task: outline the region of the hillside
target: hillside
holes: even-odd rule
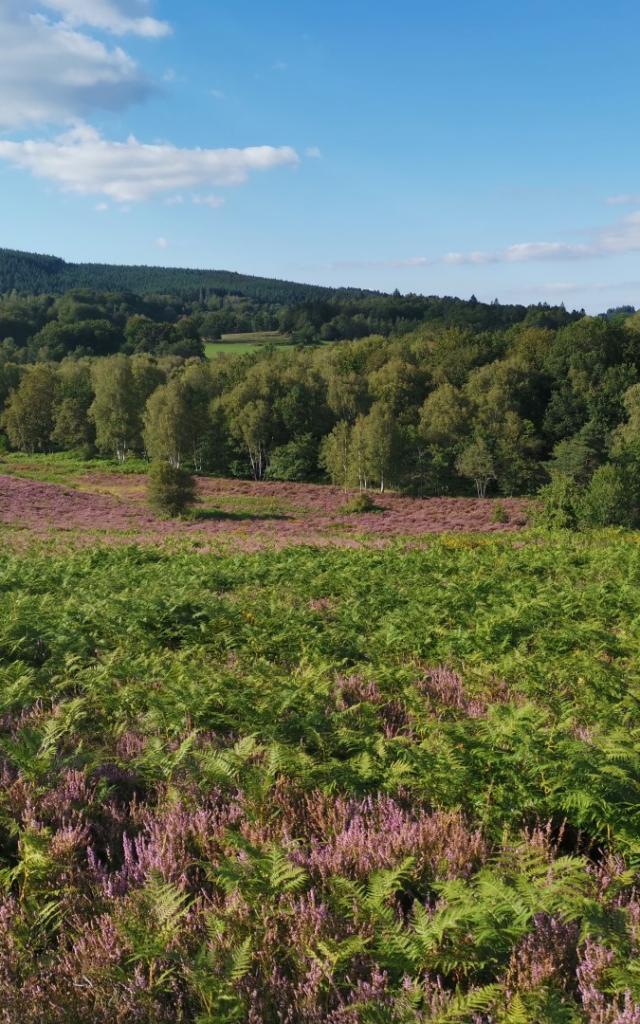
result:
[[[309,301],[330,299],[336,295],[343,298],[377,294],[357,289],[336,289],[252,276],[224,270],[208,270],[85,263],[70,263],[57,257],[0,248],[0,293],[15,291],[22,294],[62,294],[71,289],[86,288],[99,291],[130,291],[139,295],[158,294],[178,295],[188,300],[215,294],[233,294],[242,295],[258,301],[286,305]]]

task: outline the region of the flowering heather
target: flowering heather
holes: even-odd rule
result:
[[[0,475],[0,523],[44,536],[57,531],[74,531],[80,538],[93,536],[97,530],[113,539],[130,537],[160,542],[179,538],[204,541],[225,540],[246,550],[300,543],[347,546],[363,534],[385,543],[397,536],[413,537],[444,532],[512,532],[525,524],[525,502],[514,499],[502,503],[509,506],[512,514],[507,524],[492,523],[492,501],[469,499],[415,499],[386,494],[376,501],[385,511],[345,517],[339,513],[345,494],[339,489],[327,486],[203,479],[198,482],[199,503],[194,518],[171,522],[153,515],[145,505],[145,477],[91,473],[77,479],[73,487]]]
[[[638,548],[630,537],[552,537],[516,548],[510,535],[482,539],[435,538],[422,549],[394,545],[353,550],[315,546],[224,555],[137,544],[3,555],[0,559],[0,1024],[514,1024],[640,1024],[639,771],[640,603]],[[104,499],[104,513],[119,506],[115,497],[73,492],[76,511]],[[131,515],[147,515],[131,498]]]

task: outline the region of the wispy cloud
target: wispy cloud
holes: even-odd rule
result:
[[[321,159],[322,153],[318,146],[311,146],[306,148],[305,153],[306,157],[313,159]]]
[[[143,144],[131,135],[126,142],[114,142],[106,139],[88,125],[78,124],[70,131],[51,141],[0,141],[0,158],[14,166],[31,172],[34,176],[52,181],[65,191],[83,194],[98,194],[122,203],[143,201],[164,193],[203,186],[234,186],[244,183],[251,173],[283,166],[294,166],[300,161],[296,151],[290,147],[257,146],[240,149],[189,149],[166,145]]]
[[[452,265],[470,265],[502,263],[519,263],[543,261],[572,261],[604,257],[616,254],[640,251],[640,212],[633,212],[615,223],[591,232],[587,243],[569,243],[558,241],[543,241],[520,243],[496,250],[478,250],[466,252],[451,252],[446,254],[443,259],[445,263]]]
[[[583,259],[597,254],[592,246],[580,244],[574,245],[558,242],[529,242],[515,244],[501,250],[492,251],[488,250],[479,250],[467,252],[449,252],[444,257],[444,262],[451,265],[505,263],[515,263],[535,261]]]
[[[635,194],[627,193],[625,194],[613,195],[606,198],[605,203],[610,206],[619,206],[626,205],[630,206],[635,205],[640,205],[640,194]]]
[[[433,265],[434,261],[430,260],[427,257],[421,256],[407,258],[383,260],[376,261],[372,260],[352,260],[336,261],[331,264],[331,269],[341,270],[358,269],[385,268],[396,269],[404,269],[428,266]]]
[[[115,0],[41,0],[39,5],[55,12],[63,18],[66,23],[72,26],[87,26],[121,36],[131,34],[147,38],[161,38],[171,33],[171,27],[167,22],[158,20],[142,13],[143,4],[134,0],[127,2]]]
[[[164,237],[158,237],[155,241],[155,246],[162,250],[166,250],[169,246],[168,240]]]
[[[223,197],[214,194],[206,195],[199,195],[195,194],[192,198],[193,205],[206,206],[212,209],[217,209],[223,206],[226,201]]]

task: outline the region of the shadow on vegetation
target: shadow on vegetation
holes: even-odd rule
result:
[[[293,518],[278,511],[266,512],[244,510],[227,510],[211,508],[203,509],[191,509],[188,518],[196,522],[215,521],[286,521]]]

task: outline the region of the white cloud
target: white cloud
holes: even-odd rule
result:
[[[208,92],[212,97],[218,100],[221,100],[225,98],[225,94],[222,90],[216,89],[212,89]]]
[[[99,202],[95,207],[96,212],[98,212],[102,213],[108,211],[109,207],[107,203],[103,202]]]
[[[52,24],[43,17],[22,13],[13,2],[0,1],[0,131],[41,123],[56,123],[83,116],[93,109],[120,109],[144,97],[150,90],[150,85],[133,60],[119,47],[111,48],[90,36],[63,24]]]
[[[626,205],[640,205],[640,194],[627,194],[612,195],[605,200],[606,204],[611,206]]]
[[[305,154],[308,158],[315,159],[319,159],[322,157],[322,153],[319,147],[315,146],[311,146],[305,150]]]
[[[167,206],[176,206],[184,204],[184,197],[179,194],[175,195],[169,196],[164,199],[164,204]]]
[[[389,266],[398,268],[407,267],[417,267],[430,265],[431,261],[422,255],[418,257],[411,257],[395,261],[390,261]]]
[[[194,205],[203,205],[215,209],[222,207],[225,203],[225,199],[223,197],[213,194],[209,195],[195,195],[191,198]]]
[[[164,250],[168,248],[169,244],[168,240],[163,237],[158,237],[155,241],[155,245],[160,249]]]
[[[572,261],[640,251],[640,211],[635,211],[614,224],[592,231],[588,242],[576,244],[560,242],[535,242],[515,244],[500,250],[483,250],[466,252],[450,252],[444,256],[443,261],[451,265],[463,265],[544,261]]]
[[[594,246],[579,244],[575,245],[557,242],[531,242],[514,244],[502,250],[492,251],[451,252],[445,255],[444,262],[452,265],[506,263],[514,263],[536,261],[570,260],[581,259],[598,255]]]
[[[62,16],[65,22],[71,26],[88,26],[117,35],[133,34],[147,38],[161,38],[172,32],[169,24],[143,14],[146,4],[130,0],[124,3],[117,0],[40,0],[40,4]]]
[[[131,135],[124,143],[107,140],[91,127],[80,122],[70,131],[50,141],[0,141],[0,158],[21,169],[30,171],[34,176],[52,181],[66,192],[101,195],[118,202],[139,202],[166,192],[201,186],[232,186],[242,184],[252,171],[262,171],[285,165],[293,166],[300,162],[297,153],[290,147],[257,146],[240,149],[185,149],[166,144],[160,145],[143,144]]]
[[[608,254],[640,251],[640,210],[629,214],[620,221],[602,230],[599,234],[599,246],[602,252]]]

